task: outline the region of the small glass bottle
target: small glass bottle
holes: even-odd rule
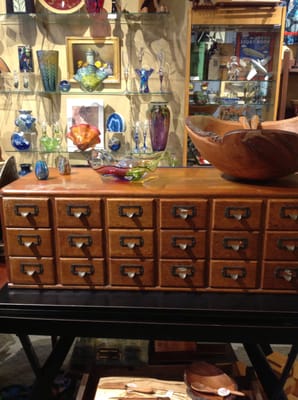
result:
[[[53,139],[52,137],[53,145],[53,150],[60,150],[61,148],[61,147],[63,136],[62,130],[58,121],[56,121],[53,125],[52,132],[53,130],[53,135],[52,133]]]
[[[88,48],[86,52],[86,61],[88,65],[94,65],[95,61],[94,51],[90,48]]]
[[[51,150],[51,139],[47,134],[47,123],[45,122],[42,123],[41,132],[41,136],[39,140],[39,145],[40,151],[45,152],[47,152]]]

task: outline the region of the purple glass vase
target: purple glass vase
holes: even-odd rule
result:
[[[169,130],[170,124],[170,111],[167,106],[166,102],[152,102],[150,110],[150,133],[152,149],[154,151],[163,151],[166,147],[168,139]]]

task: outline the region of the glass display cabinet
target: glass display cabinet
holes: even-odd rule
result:
[[[238,120],[240,116],[245,116],[248,121],[255,115],[259,116],[260,121],[276,119],[277,114],[281,71],[282,49],[286,8],[278,4],[271,5],[237,6],[221,5],[210,7],[189,10],[188,57],[185,105],[185,115],[206,114],[227,120]],[[206,160],[202,160],[196,155],[192,158],[192,144],[185,134],[185,165],[204,164]]]

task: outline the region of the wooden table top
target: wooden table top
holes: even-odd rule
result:
[[[152,197],[161,195],[165,197],[174,197],[213,196],[262,197],[298,197],[298,173],[272,182],[242,182],[233,180],[223,176],[221,172],[212,167],[192,168],[159,168],[154,172],[148,175],[142,183],[103,178],[92,168],[73,168],[70,175],[60,175],[56,168],[50,168],[49,180],[39,180],[31,173],[7,185],[1,189],[1,194],[7,196],[66,196],[71,193],[75,196],[108,196],[112,197],[123,196],[137,196]]]

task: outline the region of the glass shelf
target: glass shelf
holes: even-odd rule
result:
[[[109,13],[105,15],[97,14],[89,14],[83,8],[82,11],[75,12],[70,14],[63,14],[55,13],[45,10],[43,12],[33,13],[14,13],[10,14],[4,13],[0,13],[0,25],[18,25],[22,23],[25,24],[37,21],[55,24],[60,24],[75,25],[99,20],[102,21],[108,20],[110,22],[117,21],[121,23],[150,23],[167,18],[169,14],[168,12],[158,13],[121,13],[115,14]]]
[[[106,90],[89,92],[78,89],[74,89],[67,92],[58,91],[54,92],[46,92],[41,90],[37,90],[23,89],[25,90],[17,89],[11,89],[0,89],[0,94],[13,95],[24,95],[53,96],[58,95],[67,96],[71,96],[86,95],[90,96],[94,95],[98,96],[99,94],[105,96],[143,96],[147,97],[152,96],[170,96],[173,92],[152,92],[146,93],[132,92],[128,92],[121,90],[114,90],[116,91]]]

